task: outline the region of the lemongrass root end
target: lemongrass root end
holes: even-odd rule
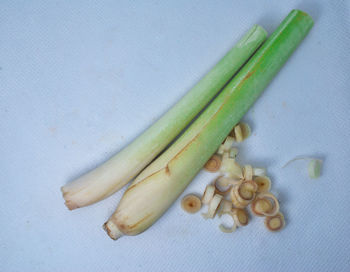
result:
[[[115,223],[113,221],[109,220],[103,225],[103,229],[107,232],[108,235],[111,239],[116,240],[120,238],[120,237],[124,235],[119,229]]]

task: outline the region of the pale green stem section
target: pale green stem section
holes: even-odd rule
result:
[[[217,149],[231,130],[239,121],[280,69],[311,28],[313,24],[312,18],[302,11],[293,10],[270,37],[241,70],[182,136],[167,150],[135,179],[123,196],[116,211],[105,225],[107,231],[111,238],[116,239],[123,234],[132,235],[138,234],[150,227],[170,206],[179,196],[198,172]]]
[[[61,188],[68,208],[73,209],[89,205],[107,197],[120,189],[132,179],[160,153],[189,123],[210,101],[249,58],[263,42],[266,38],[267,32],[258,25],[254,25],[250,30],[205,76],[176,104],[156,122],[124,149],[106,162],[97,168]]]

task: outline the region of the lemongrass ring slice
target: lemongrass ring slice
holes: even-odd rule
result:
[[[254,178],[254,180],[256,183],[258,187],[257,191],[258,193],[267,192],[270,190],[271,186],[271,179],[266,176],[258,176]]]
[[[253,176],[265,176],[266,174],[266,170],[265,168],[257,167],[255,168],[253,168]]]
[[[217,155],[213,155],[207,162],[204,166],[204,169],[209,172],[216,172],[220,169],[221,165],[221,157]]]
[[[242,208],[246,207],[249,203],[248,201],[240,202],[238,201],[236,193],[235,193],[237,185],[236,187],[232,187],[230,193],[231,200],[233,205],[234,205],[234,207],[238,208]]]
[[[232,225],[230,226],[225,225],[227,224],[221,223],[219,226],[219,228],[222,232],[227,233],[231,233],[235,231],[237,227],[236,222],[235,224],[234,216],[232,212],[225,212],[222,217],[222,219],[226,219],[224,217],[226,214],[229,219],[229,216],[232,221]]]
[[[230,212],[232,209],[233,208],[232,203],[231,201],[224,199],[223,199],[220,204],[219,211],[218,213],[219,217],[224,213]]]
[[[223,199],[223,196],[216,193],[210,202],[208,208],[208,212],[206,213],[202,213],[202,216],[206,219],[210,218],[214,218],[214,217],[222,199]]]
[[[253,167],[250,165],[245,165],[243,169],[243,175],[245,180],[252,180],[253,178]]]
[[[200,198],[195,195],[191,194],[189,194],[184,197],[181,202],[182,209],[189,213],[195,213],[199,211],[201,207],[201,202]]]
[[[279,211],[276,215],[272,216],[270,216],[266,217],[264,222],[267,229],[273,232],[279,231],[280,230],[285,226],[285,222],[283,214],[280,212]]]
[[[256,182],[251,180],[247,180],[249,181],[245,181],[238,185],[237,190],[238,201],[239,200],[240,200],[239,198],[241,198],[248,201],[253,200],[253,199],[258,188],[258,186]]]
[[[263,198],[268,200],[272,202],[273,204],[273,209],[267,212],[262,212],[263,215],[268,216],[272,216],[276,215],[279,211],[280,208],[279,203],[279,202],[276,197],[272,194],[267,192],[268,193],[260,193],[258,196],[258,198]]]
[[[222,195],[226,195],[229,192],[232,185],[226,183],[227,179],[224,178],[224,176],[220,176],[214,180],[215,192]]]
[[[235,126],[234,129],[235,140],[238,142],[242,142],[243,140],[243,135],[242,130],[240,125],[239,124]]]
[[[247,211],[244,209],[234,208],[232,211],[234,220],[237,226],[245,226],[247,225],[249,221],[249,217]]]
[[[212,185],[207,185],[204,193],[201,200],[203,204],[209,204],[213,197],[214,197],[215,191],[215,187]]]
[[[273,208],[272,202],[264,198],[256,198],[251,204],[251,210],[254,215],[263,217],[265,215],[262,213],[270,212]]]

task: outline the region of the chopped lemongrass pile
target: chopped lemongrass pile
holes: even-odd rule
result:
[[[297,157],[287,162],[282,168],[284,168],[288,166],[291,163],[298,160],[307,160],[309,161],[308,166],[308,172],[309,178],[314,179],[319,178],[321,174],[322,164],[323,161],[322,160],[310,157]]]
[[[246,226],[249,222],[248,205],[253,216],[265,217],[265,225],[268,230],[273,231],[277,231],[283,228],[285,224],[284,217],[280,210],[279,202],[275,196],[270,192],[271,184],[271,179],[266,176],[266,168],[254,167],[249,164],[242,166],[235,160],[238,153],[238,148],[233,146],[235,141],[240,142],[246,138],[250,133],[249,125],[240,122],[231,132],[220,147],[216,154],[211,157],[204,167],[208,172],[217,172],[220,168],[220,176],[214,179],[212,184],[207,185],[199,204],[195,206],[200,208],[200,204],[207,205],[208,211],[201,215],[206,219],[213,219],[217,214],[222,221],[218,228],[225,233],[232,233],[239,227]],[[187,195],[182,201],[182,206],[184,210],[188,211],[184,202],[189,196],[195,197],[197,202],[200,199],[192,195]],[[317,164],[314,171],[317,176]]]

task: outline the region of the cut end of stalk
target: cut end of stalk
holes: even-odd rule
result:
[[[68,196],[68,192],[64,186],[62,186],[61,189],[62,194],[65,201],[65,203],[66,207],[70,210],[73,210],[79,208],[79,205],[75,202],[69,199]]]
[[[112,222],[114,221],[108,220],[103,226],[103,228],[107,233],[111,239],[116,240],[120,238],[120,237],[124,235],[119,229],[115,223]]]
[[[70,210],[73,210],[79,208],[79,206],[75,203],[73,201],[67,200],[65,202],[66,207]]]

